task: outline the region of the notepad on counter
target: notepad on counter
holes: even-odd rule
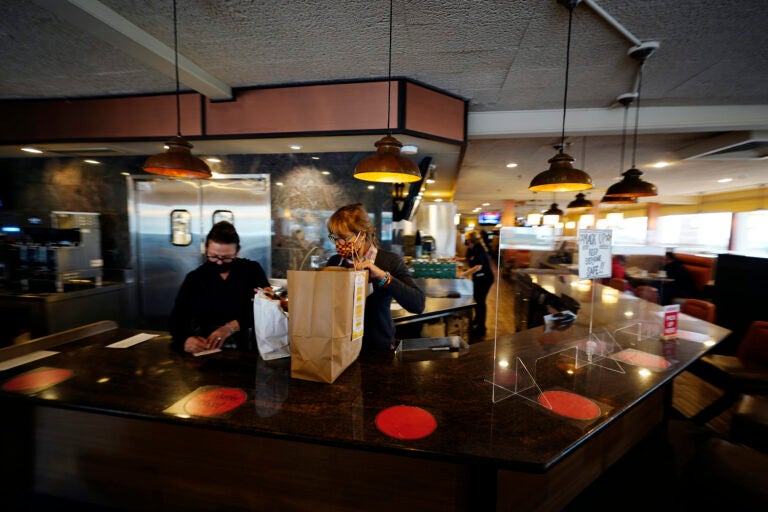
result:
[[[109,348],[128,348],[132,346],[152,338],[159,336],[157,334],[141,333],[111,344],[106,346]]]
[[[50,351],[40,350],[25,355],[10,359],[6,361],[0,362],[0,371],[2,371],[37,360],[57,354],[59,353],[55,351]]]
[[[202,356],[211,354],[219,352],[221,352],[221,348],[217,348],[213,349],[210,349],[194,353],[192,354],[195,356]]]

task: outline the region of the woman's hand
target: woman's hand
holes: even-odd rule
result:
[[[201,336],[190,336],[185,340],[184,347],[185,352],[190,353],[195,353],[200,352],[209,348],[207,339]]]
[[[378,267],[372,262],[367,260],[363,260],[365,261],[355,263],[355,270],[369,270],[369,280],[372,282],[377,282],[384,278],[386,274],[386,272]]]

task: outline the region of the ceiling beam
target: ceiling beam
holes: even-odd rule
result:
[[[175,51],[105,5],[95,0],[32,0],[37,4],[78,28],[94,36],[175,80]],[[229,100],[233,98],[231,87],[210,74],[179,53],[178,57],[179,73],[179,82],[213,100]]]
[[[638,132],[650,134],[655,133],[708,132],[743,130],[768,130],[768,105],[745,105],[740,106],[672,107],[641,107]],[[469,112],[468,117],[468,139],[484,139],[514,137],[533,137],[561,135],[563,110],[533,110],[486,112]],[[566,135],[598,135],[621,134],[623,127],[623,108],[605,108],[603,109],[568,109],[566,123]],[[634,118],[634,110],[630,114]]]

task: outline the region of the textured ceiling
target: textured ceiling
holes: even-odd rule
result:
[[[647,179],[659,187],[659,202],[690,202],[697,194],[760,186],[768,177],[768,159],[762,149],[735,159],[681,159],[722,147],[722,140],[768,140],[768,0],[603,0],[582,2],[574,9],[566,124],[568,151],[590,173],[596,188],[586,194],[596,201],[634,158]],[[532,177],[545,168],[561,135],[568,9],[555,0],[476,1],[458,0],[393,0],[392,75],[413,79],[469,100],[469,142],[463,153],[422,144],[422,154],[430,151],[438,168],[438,182],[429,192],[454,200],[463,212],[485,201],[500,209],[503,200],[567,204],[574,194],[531,194],[526,188]],[[386,77],[388,69],[389,2],[356,0],[312,1],[178,0],[178,51],[224,88]],[[167,92],[175,90],[172,60],[156,57],[173,49],[172,2],[152,0],[0,0],[0,99],[107,96]],[[617,96],[636,90],[638,62],[626,53],[639,41],[657,41],[661,45],[644,66],[637,152],[628,147],[622,167],[620,153],[624,109],[616,104]],[[98,18],[107,12],[111,24],[124,22],[137,30],[144,45],[154,36],[159,47],[150,57],[125,36],[115,38]],[[357,144],[356,150],[372,150],[376,136],[338,143],[339,148]],[[243,151],[282,152],[277,141],[260,141]],[[213,142],[196,141],[196,150],[209,153],[220,152]],[[660,170],[648,166],[659,158],[675,164]],[[181,90],[201,89],[184,75]],[[0,156],[17,156],[12,148],[0,148]],[[721,176],[734,178],[728,185],[715,182]],[[510,160],[520,164],[514,170],[503,167]],[[630,130],[635,122],[634,108],[630,109]]]

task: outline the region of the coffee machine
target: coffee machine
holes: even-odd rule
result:
[[[12,244],[9,278],[13,286],[23,292],[64,292],[66,287],[97,287],[102,285],[103,263],[101,252],[101,237],[98,213],[51,211],[49,221],[23,227],[16,242]]]

